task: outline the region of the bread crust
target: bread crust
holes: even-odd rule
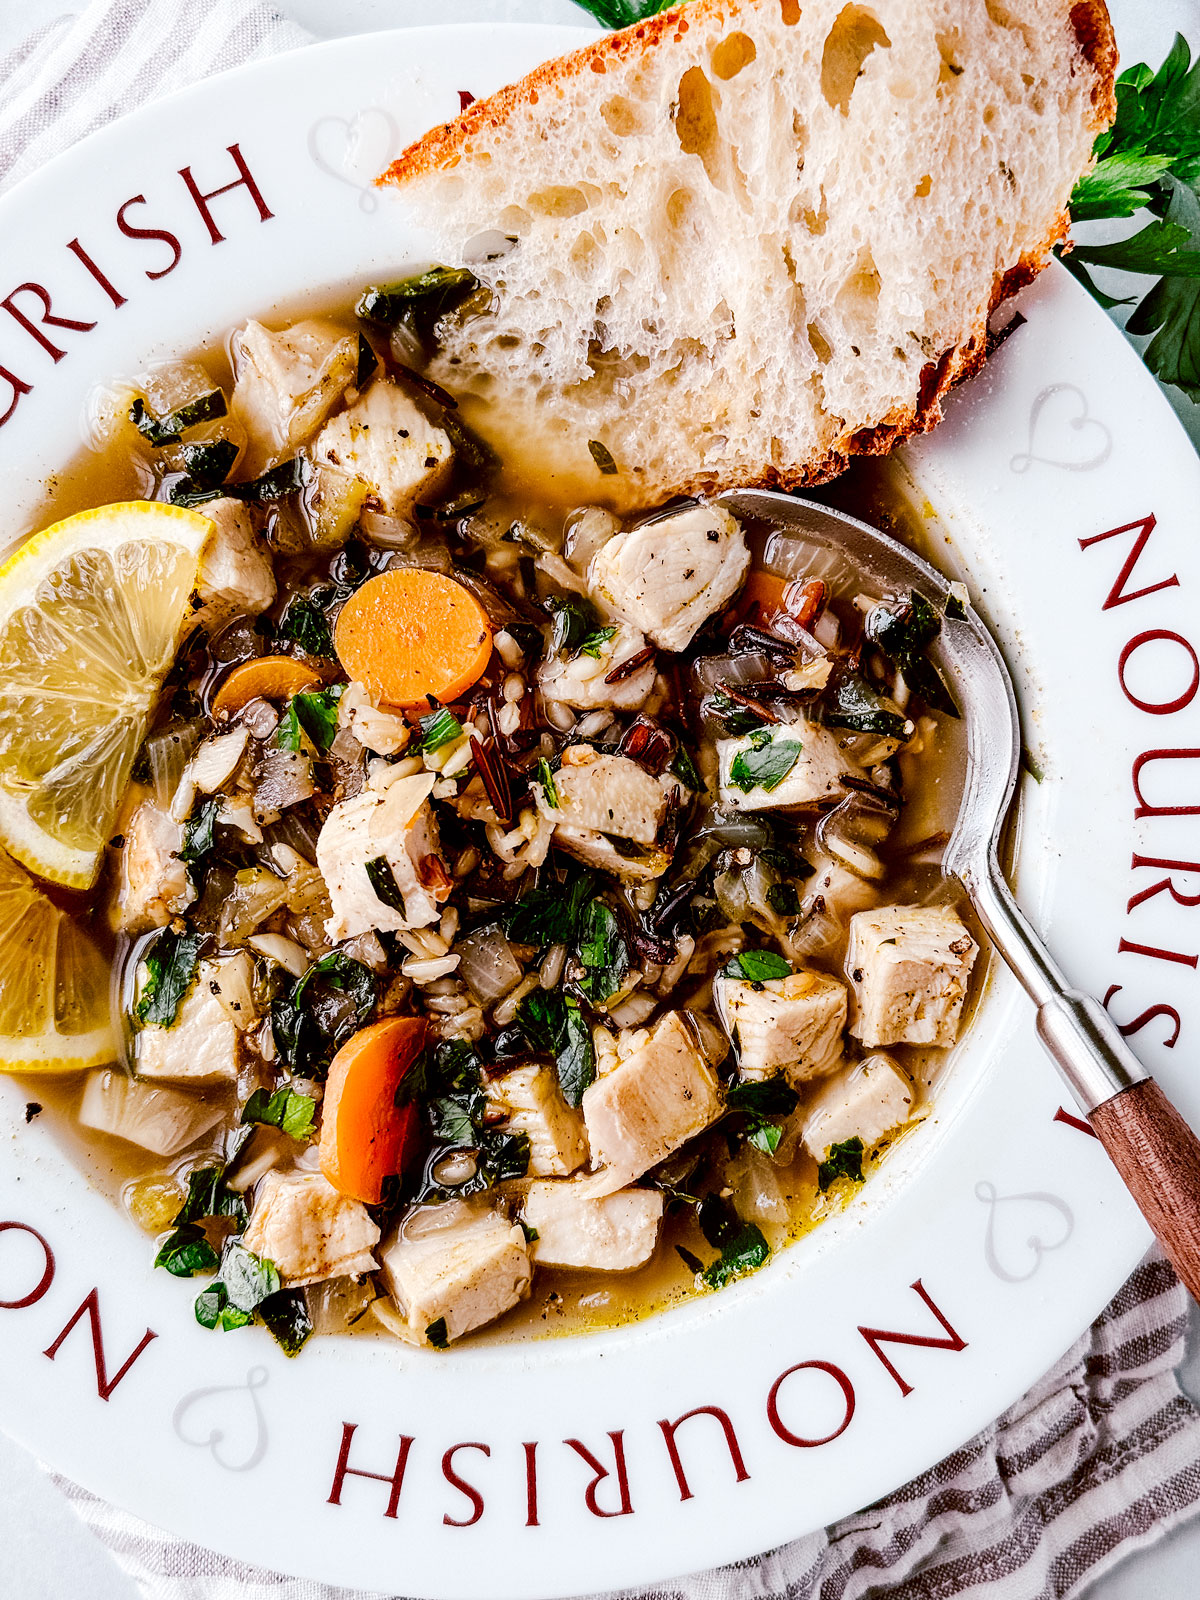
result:
[[[542,65],[520,80],[469,106],[452,121],[435,127],[408,148],[376,179],[377,185],[403,185],[430,173],[455,167],[478,134],[497,135],[522,109],[534,113],[542,98],[562,93],[562,86],[589,73],[605,75],[609,64],[635,58],[655,48],[681,42],[692,28],[711,22],[723,25],[761,4],[777,4],[779,0],[691,0],[623,30],[598,36],[594,42]],[[962,344],[948,349],[922,371],[917,404],[892,421],[850,432],[822,457],[782,468],[773,464],[736,474],[736,486],[792,491],[815,487],[841,474],[854,456],[887,454],[912,437],[930,431],[942,418],[942,400],[951,389],[981,369],[988,352],[986,317]],[[1075,69],[1091,73],[1089,128],[1094,138],[1109,127],[1116,113],[1115,80],[1118,59],[1115,37],[1105,0],[1078,0],[1068,14],[1080,50]],[[1065,210],[1056,217],[1041,241],[995,277],[990,293],[988,314],[1031,282],[1048,263],[1054,246],[1069,242],[1070,218]],[[730,476],[702,469],[670,487],[668,492],[690,495],[711,494],[731,486]]]

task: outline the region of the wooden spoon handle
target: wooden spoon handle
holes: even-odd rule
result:
[[[1153,1078],[1146,1078],[1118,1092],[1089,1112],[1089,1120],[1131,1194],[1157,1236],[1174,1269],[1195,1300],[1200,1300],[1200,1141]]]

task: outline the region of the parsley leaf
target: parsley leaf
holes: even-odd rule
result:
[[[214,829],[221,806],[221,800],[213,798],[206,801],[185,825],[182,846],[179,852],[179,859],[190,865],[198,864],[215,846]]]
[[[782,1136],[782,1127],[771,1118],[789,1115],[800,1101],[798,1096],[782,1073],[766,1079],[739,1081],[730,1086],[726,1094],[726,1104],[729,1111],[744,1114],[748,1141],[765,1154],[774,1155]]]
[[[175,1023],[180,1006],[195,977],[198,966],[198,955],[204,936],[193,934],[177,934],[168,928],[159,935],[144,958],[147,974],[135,1010],[137,1018],[141,1023],[169,1027]]]
[[[346,686],[338,684],[328,690],[302,692],[293,696],[276,732],[276,744],[282,748],[295,752],[302,749],[301,733],[306,734],[318,751],[327,751],[336,737],[338,726],[338,704]]]
[[[590,1031],[578,1002],[559,991],[535,990],[522,1001],[517,1020],[534,1049],[554,1056],[561,1091],[568,1105],[578,1107],[585,1091],[595,1079],[595,1063]]]
[[[774,737],[772,728],[760,727],[749,734],[749,744],[735,754],[729,768],[729,781],[745,793],[758,786],[770,793],[779,786],[794,767],[802,749],[801,741]]]
[[[286,1085],[272,1093],[264,1089],[255,1090],[246,1103],[240,1119],[242,1124],[263,1124],[276,1127],[297,1141],[310,1140],[314,1131],[317,1102],[311,1096],[298,1092]]]
[[[273,1263],[255,1255],[238,1240],[232,1240],[226,1247],[221,1259],[221,1277],[197,1298],[195,1312],[197,1321],[206,1328],[227,1331],[248,1325],[263,1302],[281,1291],[280,1276]]]
[[[189,1223],[174,1229],[162,1244],[154,1262],[154,1267],[163,1267],[175,1276],[190,1277],[197,1272],[209,1272],[217,1270],[219,1259],[199,1224]]]
[[[560,801],[558,791],[553,772],[546,758],[540,757],[537,763],[535,781],[541,786],[547,805],[553,809],[560,809]]]
[[[704,787],[691,756],[681,743],[679,744],[670,763],[669,772],[689,789],[696,793],[700,793]]]
[[[445,745],[462,738],[464,730],[456,717],[443,707],[419,719],[420,733],[419,746],[422,750],[432,752]]]
[[[372,889],[378,899],[386,906],[401,913],[405,911],[403,894],[398,884],[393,870],[386,856],[381,854],[365,863],[365,870]]]
[[[593,896],[597,880],[591,872],[582,871],[562,882],[551,879],[545,886],[531,890],[502,913],[501,920],[507,936],[515,943],[537,945],[542,952],[555,944],[570,944],[574,942],[584,909]]]
[[[328,658],[334,655],[332,635],[327,617],[318,599],[313,596],[294,595],[289,602],[278,626],[278,638],[296,643],[308,655]]]
[[[709,1288],[720,1289],[735,1279],[761,1267],[770,1256],[770,1248],[762,1232],[755,1224],[742,1222],[731,1204],[717,1195],[708,1195],[699,1203],[696,1221],[709,1244],[720,1250],[720,1257],[700,1274]]]
[[[229,1218],[238,1229],[244,1227],[248,1221],[248,1212],[244,1196],[228,1188],[224,1177],[225,1169],[222,1164],[192,1170],[188,1175],[188,1193],[172,1224],[176,1228],[210,1219]]]
[[[601,900],[590,900],[584,909],[578,935],[577,952],[586,972],[579,985],[588,999],[602,1003],[619,991],[630,966],[629,951],[615,913]]]
[[[868,614],[866,620],[866,635],[902,673],[909,688],[922,697],[931,708],[957,719],[961,713],[941,673],[928,658],[927,651],[941,630],[941,618],[931,603],[914,590],[907,604],[898,609],[887,603],[877,604]]]
[[[551,595],[543,602],[544,608],[553,615],[554,626],[550,644],[550,654],[556,654],[564,650],[574,651],[593,633],[599,629],[599,616],[591,602],[579,595]]]
[[[659,13],[674,4],[678,4],[680,0],[576,0],[577,3],[605,26],[614,29],[624,28]]]
[[[596,630],[583,639],[578,648],[577,654],[587,656],[594,659],[600,659],[603,646],[615,637],[617,630],[616,626],[607,626]]]
[[[281,1063],[299,1076],[313,1077],[323,1075],[334,1049],[362,1025],[374,1006],[379,981],[369,968],[337,949],[312,964],[287,993],[276,998],[271,1007],[272,1034]],[[330,989],[348,996],[352,1006],[329,1008],[321,1002]]]
[[[790,962],[772,950],[748,949],[733,955],[723,970],[723,975],[734,980],[753,982],[765,982],[789,976],[793,970]]]
[[[824,699],[824,720],[829,726],[876,734],[885,737],[906,738],[911,730],[911,723],[897,710],[889,710],[875,690],[857,673],[844,674],[828,691]]]
[[[864,1154],[864,1147],[861,1138],[855,1137],[831,1147],[825,1160],[818,1167],[818,1182],[821,1193],[826,1192],[834,1182],[844,1178],[859,1184],[863,1181],[862,1165]]]
[[[1127,321],[1127,331],[1136,335],[1155,334],[1143,355],[1148,367],[1162,381],[1179,387],[1194,401],[1200,401],[1200,280],[1165,275],[1149,292]],[[1190,230],[1189,245],[1184,253],[1200,268],[1200,199],[1192,189],[1170,179],[1171,196],[1167,211],[1167,222],[1176,221]]]
[[[257,1307],[257,1315],[289,1358],[297,1354],[314,1330],[305,1295],[301,1289],[281,1289],[263,1300]]]
[[[441,1317],[428,1325],[425,1331],[427,1340],[435,1349],[442,1350],[448,1348],[448,1329],[445,1317]]]
[[[176,443],[186,430],[203,422],[220,419],[228,413],[225,395],[218,389],[184,404],[161,419],[155,418],[141,397],[134,400],[129,411],[130,420],[151,445],[159,448]]]

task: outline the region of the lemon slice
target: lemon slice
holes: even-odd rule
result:
[[[158,503],[133,502],[109,505],[68,518],[30,539],[0,569],[0,844],[36,874],[66,887],[87,888],[93,883],[158,691],[175,655],[196,580],[201,549],[214,528],[210,519],[185,509]]]
[[[68,913],[56,906],[17,863],[0,853],[0,1072],[68,1072],[118,1059],[117,1041],[111,1022],[108,964]]]

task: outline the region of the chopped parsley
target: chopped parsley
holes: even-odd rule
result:
[[[289,990],[275,999],[271,1008],[272,1033],[281,1064],[300,1077],[322,1077],[334,1050],[365,1022],[375,1004],[379,981],[369,968],[340,950],[334,950],[311,965]],[[339,1006],[327,1004],[331,991],[346,997],[352,1003]]]
[[[169,1027],[175,1023],[180,1006],[194,979],[198,968],[198,955],[203,942],[203,935],[186,933],[177,934],[167,927],[154,941],[145,957],[146,976],[134,1010],[140,1024]]]
[[[781,916],[793,917],[799,914],[801,905],[799,894],[792,883],[778,882],[768,886],[766,893],[767,902],[771,909]]]
[[[691,756],[681,743],[677,746],[668,770],[686,787],[696,793],[700,793],[704,787]]]
[[[585,970],[580,986],[589,999],[595,1002],[604,1002],[619,991],[630,966],[629,951],[616,915],[610,907],[601,900],[589,900],[581,916],[576,948],[578,956]]]
[[[162,1244],[154,1261],[155,1267],[163,1267],[175,1276],[190,1277],[198,1272],[205,1273],[215,1271],[219,1263],[219,1258],[199,1224],[189,1223],[175,1228]]]
[[[330,748],[337,733],[338,725],[338,708],[345,686],[338,683],[327,690],[302,692],[293,696],[276,732],[276,742],[279,747],[298,753],[303,747],[302,733],[308,737],[317,750],[324,752]]]
[[[831,1147],[826,1158],[818,1167],[818,1182],[820,1190],[824,1194],[837,1180],[846,1179],[860,1184],[863,1180],[862,1166],[864,1155],[864,1145],[860,1138],[854,1137],[846,1141],[835,1144]]]
[[[536,780],[542,788],[546,804],[553,809],[560,809],[560,801],[558,791],[553,772],[547,759],[541,756],[537,761],[536,774]]]
[[[256,1309],[258,1318],[268,1329],[288,1357],[296,1356],[314,1330],[305,1295],[301,1289],[281,1289],[260,1302]]]
[[[500,917],[508,938],[516,943],[535,945],[543,952],[556,944],[574,944],[584,912],[596,889],[598,879],[589,871],[580,871],[564,882],[553,880],[532,890],[505,910]]]
[[[534,1050],[554,1056],[560,1089],[568,1105],[578,1107],[585,1091],[595,1079],[595,1061],[589,1026],[577,1001],[558,990],[548,991],[536,989],[523,1000],[518,1015],[518,1022]]]
[[[614,626],[607,626],[594,631],[584,638],[578,647],[577,654],[596,659],[600,659],[604,645],[608,643],[615,637],[618,629]]]
[[[908,737],[912,726],[898,710],[890,709],[872,687],[858,673],[843,674],[828,690],[823,700],[824,721],[830,726],[902,739]]]
[[[729,781],[745,793],[759,786],[767,792],[773,792],[791,772],[802,750],[800,741],[774,737],[772,728],[759,727],[750,733],[748,745],[735,754],[729,769]]]
[[[227,404],[223,391],[214,390],[182,405],[162,418],[156,418],[141,397],[136,398],[130,407],[129,416],[135,427],[152,446],[159,448],[177,443],[185,431],[204,422],[217,420],[227,415]]]
[[[278,627],[277,634],[280,639],[295,643],[308,655],[327,658],[332,657],[334,653],[331,629],[325,611],[316,596],[294,595],[288,603]]]
[[[730,1086],[726,1094],[727,1109],[745,1116],[747,1141],[766,1154],[774,1155],[782,1136],[782,1128],[772,1119],[790,1114],[800,1101],[798,1096],[782,1073],[766,1079],[739,1081]]]
[[[479,288],[479,280],[468,269],[434,265],[423,272],[389,285],[366,288],[356,305],[356,313],[363,320],[378,327],[393,328],[405,324],[423,340],[432,339],[438,319],[458,308],[464,300]]]
[[[423,1055],[402,1081],[396,1096],[396,1106],[420,1103],[435,1143],[451,1148],[475,1151],[475,1173],[461,1184],[442,1185],[429,1181],[418,1198],[463,1197],[483,1192],[498,1182],[524,1176],[529,1168],[529,1137],[489,1125],[489,1104],[484,1088],[479,1057],[466,1041],[443,1041]]]
[[[423,751],[432,752],[463,737],[464,731],[461,724],[453,714],[444,708],[439,708],[419,719],[420,736],[419,745]]]
[[[317,1101],[312,1097],[285,1086],[272,1093],[260,1088],[250,1096],[241,1114],[242,1125],[263,1124],[276,1127],[297,1141],[311,1140],[314,1131]]]
[[[396,880],[394,872],[386,856],[382,854],[365,862],[365,869],[368,880],[375,895],[384,905],[403,914],[405,909],[403,894]]]
[[[618,471],[617,463],[608,448],[601,442],[597,440],[590,440],[588,445],[589,451],[598,470],[603,475],[616,475]]]
[[[941,631],[941,618],[934,606],[914,590],[907,604],[898,608],[886,603],[877,604],[866,616],[866,635],[901,672],[910,689],[922,697],[931,708],[957,719],[960,715],[956,702],[940,671],[928,658],[927,651]]]
[[[697,1221],[708,1243],[721,1252],[719,1258],[699,1274],[707,1286],[713,1289],[723,1288],[730,1282],[761,1267],[770,1256],[770,1248],[758,1225],[742,1222],[731,1203],[717,1195],[709,1195],[700,1201],[697,1211]]]
[[[600,620],[595,607],[585,598],[575,595],[553,595],[544,600],[544,608],[552,614],[554,624],[550,644],[550,654],[578,650],[584,641],[599,630]]]
[[[206,801],[185,825],[182,845],[178,857],[190,867],[200,863],[215,847],[214,830],[222,804],[219,799],[213,798]]]
[[[435,1349],[444,1350],[448,1347],[448,1329],[445,1317],[441,1317],[428,1325],[425,1331],[426,1339]]]
[[[750,982],[764,982],[788,977],[793,971],[791,963],[774,951],[762,949],[747,949],[733,955],[723,970],[723,975],[731,979]]]
[[[195,1304],[196,1321],[209,1330],[229,1331],[249,1325],[263,1302],[281,1291],[280,1276],[273,1263],[257,1256],[236,1239],[226,1245],[220,1262],[221,1276],[199,1295]]]

